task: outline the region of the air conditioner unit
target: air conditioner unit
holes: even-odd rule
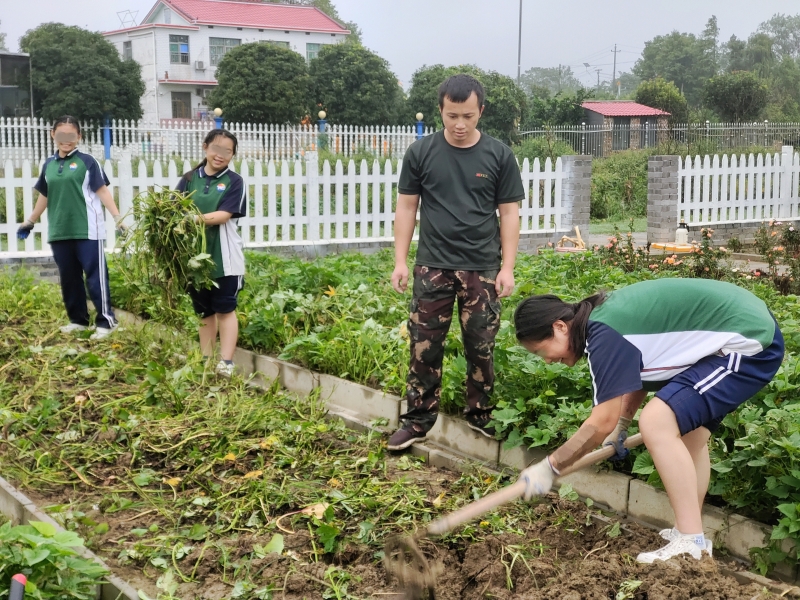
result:
[[[197,70],[205,70],[205,66],[203,61],[195,61],[194,64],[194,68]]]

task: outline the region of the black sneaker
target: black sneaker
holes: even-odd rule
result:
[[[417,442],[426,440],[427,436],[426,432],[416,430],[412,427],[406,428],[404,427],[399,429],[391,435],[386,446],[389,450],[396,451],[405,449]]]
[[[467,424],[469,428],[491,439],[496,439],[496,429],[492,426],[487,425],[481,426],[473,423],[467,420]]]

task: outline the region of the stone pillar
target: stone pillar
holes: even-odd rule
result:
[[[629,149],[634,150],[641,148],[640,140],[641,142],[641,130],[642,132],[641,119],[638,117],[633,117],[630,119],[629,138]]]
[[[606,157],[612,153],[613,149],[614,123],[614,119],[610,117],[604,117],[603,122],[603,131],[602,152],[601,156]]]
[[[647,242],[673,242],[678,222],[679,184],[679,174],[680,156],[650,156],[648,162],[648,190],[647,213]]]
[[[563,174],[562,187],[562,218],[561,227],[570,231],[577,225],[581,230],[581,234],[585,241],[588,241],[590,214],[592,155],[570,155],[561,157]],[[558,239],[563,234],[557,234]]]

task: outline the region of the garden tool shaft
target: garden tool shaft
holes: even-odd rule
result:
[[[387,572],[397,578],[399,585],[404,591],[404,600],[420,600],[427,594],[428,600],[435,600],[436,575],[416,542],[430,536],[445,534],[487,512],[522,496],[526,486],[520,479],[517,482],[432,522],[427,528],[413,536],[404,537],[394,536],[387,540],[384,550],[384,564]],[[571,473],[611,457],[617,452],[614,446],[609,445],[588,454],[569,467],[562,469],[561,476]],[[623,445],[627,448],[631,448],[642,444],[642,437],[640,433],[628,438]]]
[[[433,521],[421,535],[415,536],[419,538],[434,535],[442,535],[451,531],[455,528],[474,519],[482,514],[516,499],[522,496],[525,489],[525,483],[519,480],[513,484],[486,496],[450,514]],[[566,475],[607,459],[616,453],[614,446],[610,445],[594,451],[584,456],[572,465],[563,469],[560,476]],[[626,439],[624,444],[626,448],[632,448],[642,443],[642,437],[640,432]]]

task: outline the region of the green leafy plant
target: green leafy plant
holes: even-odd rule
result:
[[[55,526],[49,523],[33,521],[26,525],[12,526],[9,521],[0,526],[0,581],[8,582],[13,574],[22,573],[27,577],[26,594],[41,600],[51,600],[71,598],[78,600],[94,600],[97,587],[109,573],[101,565],[78,554],[78,550],[85,544],[75,532],[57,530]],[[7,596],[9,589],[0,585],[0,596]]]

